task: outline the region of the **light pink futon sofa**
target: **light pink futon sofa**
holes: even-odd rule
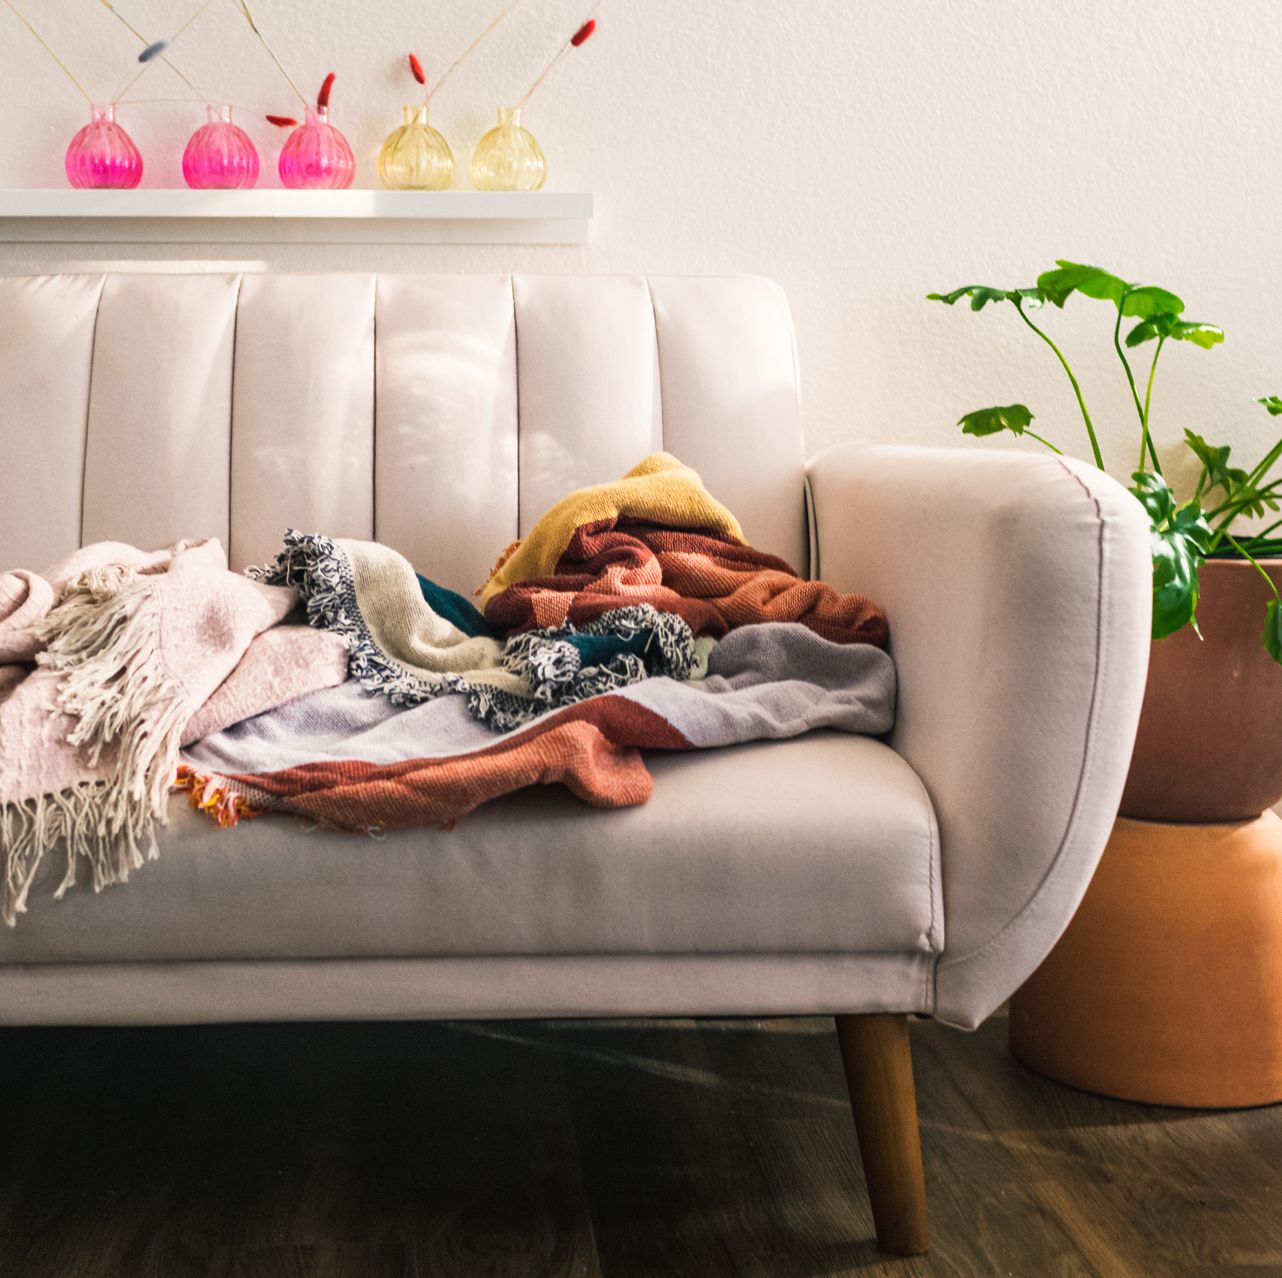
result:
[[[470,593],[500,551],[572,487],[616,477],[660,447],[693,466],[759,545],[841,589],[868,593],[887,609],[900,682],[896,729],[884,741],[832,733],[654,761],[654,799],[627,812],[595,812],[556,788],[496,801],[446,832],[421,829],[363,842],[272,817],[223,832],[176,800],[159,861],[100,897],[81,887],[58,904],[38,883],[18,928],[0,931],[0,1023],[144,1023],[246,1020],[836,1014],[880,1242],[903,1253],[925,1247],[925,1215],[906,1014],[975,1027],[1030,974],[1067,924],[1089,880],[1115,814],[1141,702],[1149,624],[1147,535],[1138,505],[1113,481],[1085,465],[1031,452],[844,446],[805,461],[793,332],[783,292],[762,278],[115,274],[0,279],[0,567],[41,568],[80,544],[108,538],[153,547],[198,534],[223,539],[235,568],[271,558],[287,526],[390,543],[436,580]]]

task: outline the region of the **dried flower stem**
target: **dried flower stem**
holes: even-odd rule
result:
[[[523,0],[511,0],[506,6],[482,31],[437,81],[435,85],[426,95],[425,102],[430,101],[431,97],[440,90],[452,75],[487,37],[494,30],[521,4]]]
[[[129,91],[138,81],[150,66],[152,61],[162,61],[195,93],[204,101],[209,101],[193,81],[176,66],[163,51],[156,57],[144,63],[141,68],[126,84],[113,100],[121,103]],[[118,11],[110,0],[99,0],[100,4],[116,17],[145,47],[150,47],[151,42]],[[167,43],[171,44],[196,21],[213,2],[213,0],[205,0]]]
[[[132,107],[144,105],[163,104],[186,104],[197,103],[209,106],[227,106],[248,117],[257,117],[264,114],[257,109],[230,102],[215,101],[202,97],[159,97],[144,99],[130,99],[128,105]]]
[[[249,8],[248,0],[230,0],[244,18],[253,33],[305,108],[310,108],[310,101],[300,90],[258,27]]]
[[[576,40],[580,32],[588,27],[603,0],[597,0],[584,22],[563,45],[548,65],[516,105],[515,109],[519,110],[523,108],[565,57],[576,45]]]
[[[90,105],[94,104],[91,96],[80,82],[36,29],[18,9],[12,0],[2,0],[44,49],[67,78]]]

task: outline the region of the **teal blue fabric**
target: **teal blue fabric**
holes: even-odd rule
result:
[[[470,637],[491,633],[482,614],[467,598],[432,581],[421,574],[416,574],[423,597],[434,612],[454,625]]]
[[[604,665],[620,654],[629,653],[639,656],[644,656],[653,639],[653,629],[647,629],[633,635],[604,634],[600,635],[576,634],[565,636],[562,641],[571,645],[579,652],[583,667]]]
[[[576,633],[563,636],[562,641],[574,647],[579,652],[582,668],[604,666],[623,653],[644,657],[654,639],[652,628],[633,634],[592,634]],[[469,636],[493,633],[487,624],[483,614],[466,598],[420,574],[416,574],[424,599],[435,612]]]

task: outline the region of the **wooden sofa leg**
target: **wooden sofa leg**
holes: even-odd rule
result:
[[[836,1016],[836,1024],[878,1244],[883,1250],[900,1255],[922,1254],[928,1247],[927,1211],[907,1015],[870,1014]]]

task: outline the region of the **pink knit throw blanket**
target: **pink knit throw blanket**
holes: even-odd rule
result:
[[[164,822],[180,744],[345,678],[346,652],[335,637],[300,626],[269,631],[295,606],[294,590],[263,585],[228,571],[224,552],[217,541],[187,541],[151,554],[110,542],[91,546],[43,573],[0,573],[0,916],[10,927],[25,909],[29,889],[46,851],[62,843],[67,863],[58,897],[74,884],[80,861],[89,863],[94,890],[121,881],[156,853],[154,825]]]

